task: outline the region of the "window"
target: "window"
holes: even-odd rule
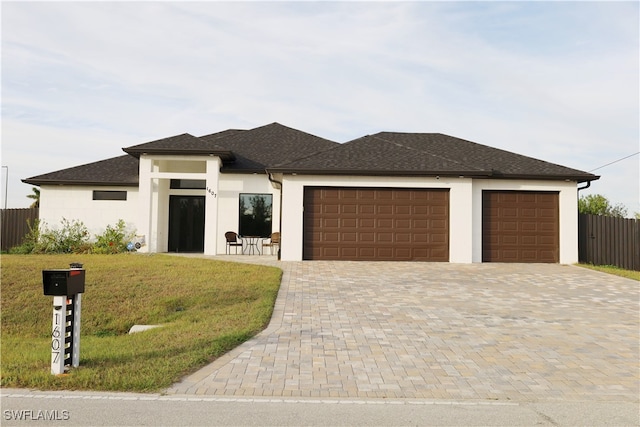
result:
[[[272,200],[273,196],[270,194],[240,194],[239,201],[239,235],[267,237],[271,235],[272,229]]]
[[[170,189],[206,189],[206,180],[178,179],[171,179],[170,184]]]
[[[121,191],[99,190],[93,190],[93,200],[105,200],[126,201],[127,199],[127,191]]]

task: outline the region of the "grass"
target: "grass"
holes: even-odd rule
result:
[[[603,266],[598,266],[590,264],[577,264],[582,267],[602,272],[619,276],[635,280],[640,282],[640,271],[627,270],[619,267],[607,265]]]
[[[270,320],[282,273],[278,268],[162,255],[122,254],[118,255],[3,255],[1,261],[2,272],[1,293],[1,332],[2,336],[0,386],[5,387],[33,388],[44,390],[66,389],[153,392],[165,388],[237,346],[265,328]],[[41,270],[67,267],[70,262],[82,262],[86,271],[86,280],[82,303],[80,366],[63,376],[50,375],[51,352],[52,297],[43,295]],[[140,333],[128,335],[128,330],[135,324],[161,324],[165,326]]]

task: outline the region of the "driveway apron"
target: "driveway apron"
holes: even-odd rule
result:
[[[239,396],[385,398],[521,401],[639,401],[639,282],[576,267],[550,264],[473,264],[372,262],[275,262],[272,257],[215,257],[219,259],[259,262],[280,266],[284,273],[271,324],[262,333],[166,390],[168,394]]]

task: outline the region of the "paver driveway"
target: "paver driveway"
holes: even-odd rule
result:
[[[551,265],[357,262],[280,262],[284,277],[271,324],[258,336],[167,390],[169,394],[378,398],[474,399],[508,401],[581,400],[639,401],[639,282],[571,266]],[[267,257],[244,257],[247,261],[262,262]]]

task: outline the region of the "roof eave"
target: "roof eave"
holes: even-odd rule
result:
[[[162,156],[181,155],[206,156],[215,156],[219,157],[224,161],[234,161],[235,159],[233,152],[226,150],[187,150],[165,149],[157,149],[147,150],[122,148],[124,152],[139,159],[141,155],[158,155]]]
[[[326,169],[310,169],[288,168],[279,168],[267,168],[268,173],[294,174],[305,175],[338,175],[342,176],[346,175],[359,176],[398,176],[431,177],[448,177],[485,178],[492,176],[490,171],[406,171],[396,170],[392,171],[384,170],[377,170],[373,169],[367,170]]]
[[[229,174],[234,174],[232,173],[241,174],[265,174],[268,172],[263,168],[248,168],[242,169],[238,168],[234,169],[235,168],[224,167],[224,164],[223,166],[220,170],[220,173]]]
[[[136,187],[140,184],[138,181],[134,182],[121,182],[123,181],[115,182],[94,181],[78,180],[71,180],[49,179],[31,179],[22,179],[21,181],[27,184],[36,186],[49,185],[66,185],[89,186],[107,186],[130,187]]]
[[[566,182],[575,181],[576,183],[589,182],[597,180],[601,177],[600,176],[594,175],[572,175],[542,174],[502,174],[495,171],[494,172],[491,178],[495,179],[524,180],[535,180],[558,181],[568,181]]]
[[[267,172],[274,173],[308,175],[331,175],[380,176],[387,176],[442,177],[459,177],[483,179],[503,179],[542,180],[565,181],[575,181],[578,183],[597,180],[601,176],[591,175],[566,175],[520,174],[503,174],[496,171],[398,171],[370,170],[355,170],[337,169],[333,170],[323,169],[277,168],[268,168]]]

